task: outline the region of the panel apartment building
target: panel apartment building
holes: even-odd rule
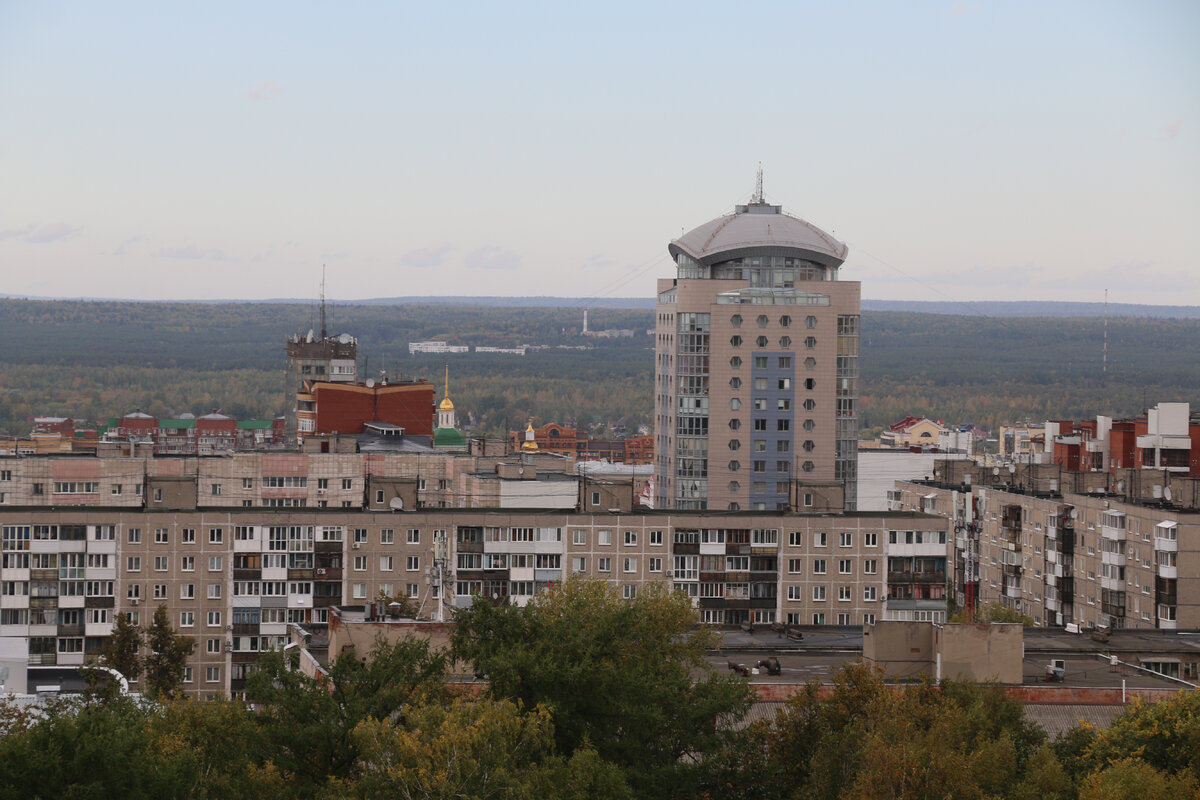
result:
[[[950,559],[957,604],[961,606],[1001,603],[1034,619],[1039,625],[1086,628],[1200,630],[1200,478],[1178,469],[1122,468],[1100,471],[1070,471],[1057,464],[1022,464],[996,467],[976,465],[969,461],[938,461],[931,481],[898,482],[890,500],[890,508],[917,510],[945,517],[953,527],[952,547],[941,554]]]
[[[797,509],[836,502],[838,507],[856,508],[857,390],[860,299],[860,284],[837,279],[848,248],[826,232],[764,201],[760,187],[750,202],[681,236],[668,245],[678,276],[659,281],[656,319],[655,456],[656,507],[699,510]]]
[[[919,512],[821,513],[665,511],[584,513],[562,503],[561,486],[578,493],[580,485],[564,476],[516,494],[525,508],[468,508],[476,496],[498,506],[505,494],[493,487],[505,471],[526,488],[532,467],[442,453],[245,453],[226,458],[37,457],[0,459],[0,482],[11,501],[0,507],[0,663],[10,667],[9,687],[53,685],[101,648],[119,612],[130,612],[144,624],[158,605],[165,605],[177,630],[198,640],[184,675],[184,689],[200,696],[239,692],[262,651],[283,646],[290,624],[324,626],[333,605],[360,605],[381,595],[413,597],[425,617],[439,618],[477,598],[522,604],[544,588],[575,573],[610,581],[628,598],[658,581],[687,593],[708,623],[781,622],[797,625],[861,625],[890,616],[888,594],[898,591],[889,567],[893,542],[947,542],[947,520]],[[541,501],[561,508],[530,508]],[[910,576],[922,585],[933,576]]]

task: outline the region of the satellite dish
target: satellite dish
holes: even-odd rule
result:
[[[1172,498],[1172,493],[1170,487],[1164,487],[1164,497],[1167,502],[1171,502]]]
[[[1124,490],[1124,480],[1119,480],[1116,484],[1116,489],[1118,493],[1123,492]]]
[[[1079,513],[1077,508],[1072,507],[1071,511],[1071,515],[1072,519],[1078,519]]]
[[[1008,466],[1008,470],[1010,474],[1015,474],[1016,469],[1015,465],[1011,464]]]
[[[404,500],[400,497],[393,497],[389,502],[389,506],[392,510],[399,511],[404,510]]]
[[[368,388],[373,388],[375,385],[375,380],[372,378],[368,378],[365,382],[365,386]]]
[[[994,467],[992,471],[992,472],[994,476],[998,476],[1000,472],[1000,471],[999,467]]]

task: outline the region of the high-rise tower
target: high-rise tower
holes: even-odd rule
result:
[[[831,487],[843,486],[845,509],[854,510],[856,497],[857,419],[860,283],[838,280],[838,271],[847,256],[847,246],[820,229],[763,200],[760,173],[758,189],[750,202],[681,236],[668,246],[677,268],[677,278],[659,280],[656,323],[655,462],[656,508],[802,510]]]

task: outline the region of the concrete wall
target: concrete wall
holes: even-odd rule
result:
[[[945,679],[1000,682],[1006,684],[1021,684],[1023,676],[1023,625],[1011,623],[998,624],[947,624],[934,630],[935,654],[941,657],[941,677]]]
[[[931,623],[903,621],[883,621],[874,625],[864,626],[863,635],[863,659],[867,664],[881,668],[888,678],[910,678],[922,675],[931,675],[935,660],[934,651],[934,628]]]

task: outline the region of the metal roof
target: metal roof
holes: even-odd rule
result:
[[[838,267],[848,255],[847,246],[811,223],[783,212],[782,207],[763,203],[735,206],[734,213],[709,221],[671,242],[669,250],[673,258],[681,252],[706,265],[749,255],[782,255],[808,259],[829,267]]]

